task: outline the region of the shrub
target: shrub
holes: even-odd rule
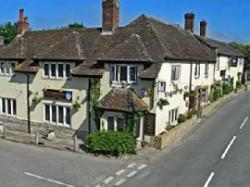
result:
[[[238,81],[236,83],[236,89],[240,89],[241,87],[241,83],[242,82]]]
[[[122,154],[135,154],[136,152],[136,138],[131,134],[124,132],[104,131],[100,131],[102,132],[98,132],[88,135],[86,139],[86,145],[88,148],[90,152],[97,154],[102,154],[107,155],[118,156]]]
[[[216,101],[222,96],[221,92],[221,88],[220,87],[216,87],[213,93],[213,100]]]
[[[186,121],[187,119],[186,115],[182,114],[180,114],[178,118],[178,123],[182,123]]]
[[[229,83],[224,82],[222,88],[223,93],[224,95],[228,94],[232,92],[233,88]]]

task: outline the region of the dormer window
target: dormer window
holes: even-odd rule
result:
[[[58,79],[69,78],[70,76],[71,65],[70,64],[56,63],[44,63],[43,66],[43,77],[46,78],[53,78]]]
[[[130,84],[135,83],[137,82],[137,78],[138,70],[137,66],[125,65],[111,65],[111,79],[112,83],[123,83]]]
[[[15,70],[14,72],[16,64],[15,62],[0,62],[0,75],[5,76],[11,76],[15,74]]]

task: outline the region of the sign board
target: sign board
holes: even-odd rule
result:
[[[63,100],[67,101],[72,102],[73,95],[71,91],[64,91],[49,89],[45,90],[44,91],[44,96],[45,98],[49,98],[59,100]]]

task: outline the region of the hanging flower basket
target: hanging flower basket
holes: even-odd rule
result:
[[[170,105],[169,104],[168,100],[164,99],[160,98],[162,99],[159,99],[158,103],[157,101],[157,106],[162,110],[164,106]]]

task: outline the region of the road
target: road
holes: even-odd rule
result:
[[[215,113],[204,121],[199,129],[172,152],[164,156],[145,170],[144,173],[137,175],[134,179],[121,186],[140,187],[138,186],[149,187],[203,187],[250,187],[250,120],[248,120],[248,116],[250,117],[250,92],[245,92],[227,103]]]
[[[211,187],[249,187],[250,185],[250,124],[250,92],[245,92],[225,104],[212,115],[203,121],[198,129],[190,136],[178,145],[175,149],[170,152],[164,152],[156,156],[152,154],[153,159],[138,160],[130,161],[122,161],[113,159],[97,158],[86,154],[82,155],[69,152],[65,152],[44,148],[14,143],[0,140],[0,186],[4,187],[106,187],[110,186],[133,187]]]

